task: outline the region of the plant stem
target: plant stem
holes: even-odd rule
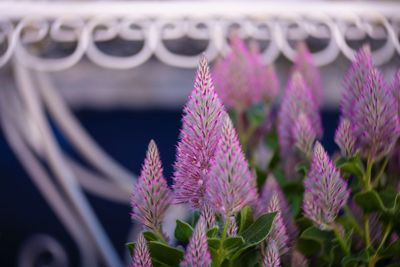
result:
[[[223,244],[227,235],[228,228],[230,224],[230,216],[227,216],[224,226],[222,234],[220,241],[220,246],[218,250],[218,254],[220,257],[219,267],[221,265],[224,259],[224,253]]]
[[[350,251],[348,246],[347,245],[345,241],[342,237],[340,232],[336,224],[335,226],[334,224],[333,228],[335,235],[342,249],[345,253],[347,255],[348,255]]]
[[[369,248],[371,245],[370,237],[369,220],[369,216],[370,215],[366,214],[363,216],[364,226],[364,232],[365,242],[366,248]]]
[[[392,224],[390,223],[386,226],[383,237],[377,249],[375,254],[378,254],[380,250],[381,250],[385,243],[390,233],[392,228]]]
[[[371,158],[372,157],[368,157],[367,162],[367,168],[366,173],[364,179],[365,187],[365,191],[367,191],[371,190],[371,174],[372,170],[373,162]]]
[[[378,186],[381,178],[382,177],[386,167],[388,163],[389,158],[387,156],[382,164],[377,176],[376,176],[375,180],[373,184],[374,187]]]

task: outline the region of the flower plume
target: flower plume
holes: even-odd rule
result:
[[[295,123],[293,130],[293,136],[295,141],[295,145],[298,149],[301,152],[308,158],[310,158],[312,154],[312,151],[314,143],[316,139],[316,134],[314,130],[311,125],[310,121],[307,116],[303,113],[301,113],[298,117]]]
[[[168,208],[172,201],[172,195],[163,176],[163,170],[157,146],[155,142],[152,139],[149,144],[145,160],[143,165],[140,176],[137,181],[135,191],[131,198],[132,212],[132,218],[138,221],[150,230],[156,231],[160,231],[163,219]]]
[[[322,136],[322,128],[317,106],[311,94],[310,90],[307,86],[301,74],[297,72],[294,72],[285,90],[278,116],[278,133],[281,158],[287,158],[293,155],[294,151],[293,148],[296,141],[293,135],[293,126],[301,113],[308,117],[310,124],[314,127],[314,131],[317,137]]]
[[[207,194],[209,201],[214,207],[215,210],[219,211],[222,215],[231,216],[235,214],[245,206],[253,203],[257,198],[257,194],[255,180],[249,169],[248,163],[244,155],[239,143],[237,134],[228,115],[224,115],[223,123],[220,140],[215,158],[210,173],[209,183],[207,185]]]
[[[345,76],[344,83],[341,105],[341,111],[343,116],[353,122],[354,108],[356,102],[364,88],[364,84],[367,76],[370,71],[373,67],[372,57],[370,49],[368,46],[364,46],[357,52],[351,65]]]
[[[132,260],[131,267],[151,267],[153,266],[151,260],[150,254],[148,249],[147,242],[142,233],[141,233],[138,238],[134,251],[134,254]]]
[[[180,138],[177,148],[177,156],[175,164],[174,179],[174,187],[176,201],[179,203],[190,203],[193,208],[201,208],[204,200],[205,186],[210,166],[214,156],[218,142],[221,122],[221,116],[225,112],[222,105],[215,92],[207,61],[203,55],[200,61],[195,80],[194,88],[184,109],[183,122]]]
[[[266,267],[280,267],[281,265],[279,251],[276,243],[274,240],[270,240],[267,245],[265,251],[263,258],[263,266]]]
[[[200,217],[187,247],[185,255],[183,260],[181,263],[181,267],[206,267],[211,265],[211,258],[210,254],[208,250],[208,246],[206,232],[206,224],[203,218],[204,217]]]
[[[399,119],[400,117],[400,70],[398,70],[394,77],[392,85],[392,91],[396,101],[397,108]]]
[[[346,183],[340,175],[340,173],[320,143],[318,141],[314,147],[314,152],[309,173],[304,181],[305,189],[303,204],[304,215],[315,223],[319,228],[324,229],[329,228],[331,223],[333,223],[340,209],[347,201],[349,194]]]
[[[272,213],[272,212],[276,212],[276,216],[272,227],[271,232],[268,238],[269,238],[276,241],[276,244],[280,255],[281,255],[285,254],[288,250],[288,237],[285,225],[284,224],[282,213],[277,193],[274,193],[271,198],[267,209],[267,212]]]
[[[342,118],[336,131],[334,139],[336,144],[338,145],[341,151],[342,156],[346,157],[350,157],[354,155],[356,152],[356,138],[354,135],[353,129],[351,123],[348,119]]]
[[[381,73],[376,69],[372,69],[367,75],[364,88],[359,97],[355,105],[355,112],[354,116],[356,137],[358,137],[358,142],[362,155],[373,160],[378,160],[389,153],[394,146],[399,136],[399,123],[396,103],[393,97],[392,92],[385,82]]]
[[[320,106],[322,99],[322,94],[321,77],[319,69],[315,65],[313,61],[312,56],[306,44],[301,42],[297,47],[297,52],[294,63],[293,71],[301,73],[306,83],[312,92],[312,96],[317,105]]]

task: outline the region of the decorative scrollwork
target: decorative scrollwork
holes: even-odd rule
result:
[[[312,55],[317,66],[331,64],[341,53],[351,60],[356,48],[353,44],[369,40],[380,44],[379,48],[374,48],[373,55],[377,65],[386,64],[396,53],[400,55],[399,30],[400,13],[386,12],[388,8],[376,9],[364,9],[360,6],[352,6],[352,12],[329,12],[330,6],[321,5],[317,8],[322,12],[308,12],[301,8],[293,8],[288,13],[280,13],[280,8],[266,10],[264,14],[260,11],[253,15],[245,13],[237,15],[233,15],[217,10],[213,14],[200,16],[194,11],[187,10],[174,15],[159,13],[158,16],[116,13],[106,16],[97,15],[95,11],[89,16],[77,16],[72,13],[62,17],[30,16],[21,15],[16,21],[0,16],[0,46],[6,47],[0,55],[0,67],[5,65],[13,55],[25,66],[40,71],[59,71],[75,65],[86,55],[92,62],[106,68],[127,69],[139,66],[154,56],[167,65],[185,68],[195,67],[199,54],[189,55],[170,50],[165,44],[166,41],[177,40],[187,37],[196,41],[200,40],[208,43],[202,52],[211,60],[229,50],[227,38],[233,25],[243,37],[268,43],[262,54],[263,61],[267,64],[274,62],[281,54],[290,60],[294,59],[295,52],[293,43],[309,39],[317,40],[324,47]],[[100,49],[98,44],[102,42],[110,42],[116,39],[139,42],[143,45],[135,54],[120,55],[116,56]],[[74,48],[68,55],[57,58],[46,58],[36,49],[27,48],[46,41],[75,44]],[[178,3],[170,2],[167,7],[171,8]],[[132,11],[136,5],[132,3]]]

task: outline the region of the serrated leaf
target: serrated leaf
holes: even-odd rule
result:
[[[354,197],[355,202],[362,208],[364,212],[369,213],[379,211],[377,212],[381,212],[385,211],[385,208],[383,203],[380,197],[376,191],[366,191],[368,192],[363,192],[357,193]]]
[[[129,242],[127,243],[126,244],[126,245],[129,251],[130,255],[133,255],[133,253],[135,246],[135,242]]]
[[[246,229],[253,223],[253,217],[252,210],[250,206],[246,206],[240,211],[239,222],[239,233],[243,232]]]
[[[174,234],[176,239],[182,242],[183,242],[187,243],[192,235],[193,233],[193,228],[189,224],[185,222],[180,220],[176,220],[176,226]]]
[[[150,253],[153,261],[153,265],[155,263],[159,264],[159,266],[172,266],[179,267],[179,264],[182,259],[185,253],[181,250],[170,246],[164,243],[157,241],[150,241],[149,243],[149,247]]]

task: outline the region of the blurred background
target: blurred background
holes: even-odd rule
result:
[[[324,99],[322,113],[324,132],[323,143],[331,152],[334,148],[333,134],[337,124],[343,76],[356,50],[367,42],[371,47],[375,61],[389,82],[400,65],[400,3],[396,1],[195,1],[66,1],[0,1],[0,176],[0,266],[127,266],[128,261],[125,243],[131,240],[137,229],[130,219],[129,198],[134,180],[139,172],[149,140],[154,139],[158,144],[164,165],[165,175],[170,180],[181,121],[181,110],[192,88],[196,65],[200,54],[204,53],[212,65],[215,59],[229,52],[229,37],[232,32],[238,33],[243,39],[256,41],[260,48],[263,64],[275,64],[281,85],[281,91],[285,87],[297,44],[304,41],[313,55],[314,64],[320,67]],[[173,213],[180,216],[183,211],[177,208]]]

